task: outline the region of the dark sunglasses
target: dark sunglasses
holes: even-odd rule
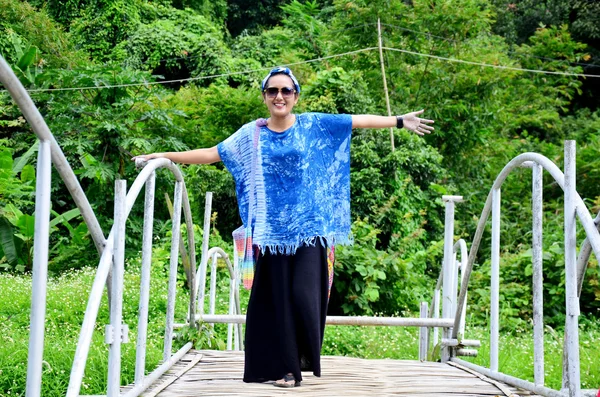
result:
[[[268,87],[263,91],[269,98],[273,98],[277,97],[278,93],[281,92],[282,97],[285,98],[289,98],[295,93],[295,89],[294,88],[286,87],[282,87],[281,89],[276,87]]]

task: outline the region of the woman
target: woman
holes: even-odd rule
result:
[[[251,225],[253,243],[259,251],[246,320],[244,382],[262,382],[275,380],[274,385],[280,387],[298,387],[302,379],[301,371],[308,370],[320,377],[320,353],[323,339],[330,283],[327,262],[327,247],[350,243],[350,140],[352,128],[378,128],[403,127],[420,135],[431,133],[433,121],[419,118],[423,110],[400,116],[353,115],[310,113],[295,115],[292,111],[299,98],[300,86],[290,69],[278,67],[270,71],[261,84],[263,99],[270,113],[268,120],[248,123],[216,147],[180,152],[157,153],[138,157],[146,160],[163,157],[183,164],[206,164],[222,161],[234,177],[240,214],[246,226]]]

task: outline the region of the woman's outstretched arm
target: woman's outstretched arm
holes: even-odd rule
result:
[[[189,164],[209,164],[221,161],[221,159],[216,146],[215,147],[198,149],[180,152],[169,152],[157,153],[135,156],[132,160],[140,159],[146,161],[157,158],[166,158],[176,163]]]
[[[417,117],[425,111],[421,110],[419,111],[413,112],[400,116],[389,116],[367,115],[352,115],[352,128],[385,128],[396,127],[398,122],[398,117],[402,117],[402,121],[403,127],[420,135],[428,134],[435,129],[429,125],[435,122],[432,120]]]

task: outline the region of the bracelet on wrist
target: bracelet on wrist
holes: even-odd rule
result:
[[[403,117],[401,116],[396,116],[396,128],[400,129],[403,128],[404,124],[403,121]]]

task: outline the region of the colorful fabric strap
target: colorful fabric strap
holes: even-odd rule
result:
[[[241,258],[241,276],[245,289],[251,289],[253,282],[255,265],[257,253],[254,248],[253,243],[253,225],[252,223],[256,197],[255,184],[257,165],[257,155],[260,132],[260,128],[267,125],[267,120],[262,118],[257,120],[253,139],[252,156],[249,191],[249,199],[248,216],[243,239],[244,244],[236,245],[236,249],[238,249],[238,258]],[[239,249],[243,250],[240,255]]]

